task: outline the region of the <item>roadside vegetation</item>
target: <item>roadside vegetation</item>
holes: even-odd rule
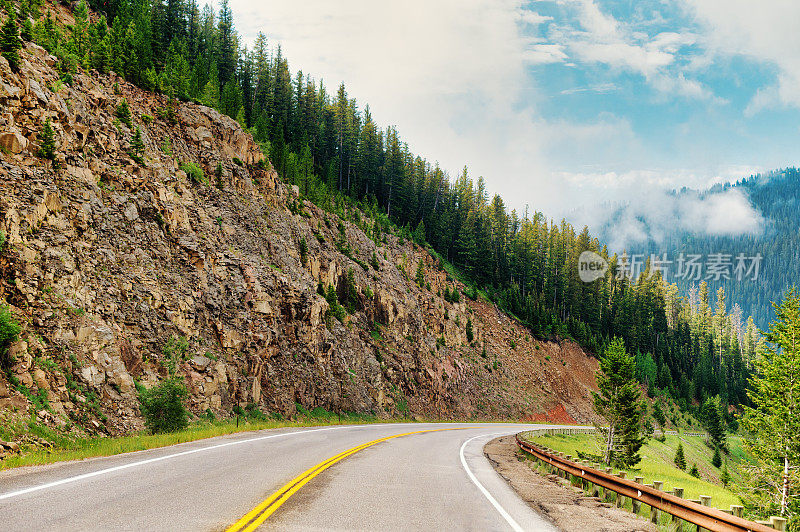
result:
[[[746,517],[757,520],[776,515],[786,518],[790,532],[800,531],[800,443],[797,436],[800,432],[800,298],[792,288],[781,303],[774,304],[776,318],[770,325],[752,368],[748,382],[748,401],[738,411],[725,405],[718,395],[707,395],[691,407],[704,429],[704,435],[688,434],[683,430],[694,423],[670,403],[668,394],[662,394],[653,402],[652,411],[642,396],[642,387],[637,377],[642,357],[629,354],[621,338],[613,338],[604,346],[597,375],[599,392],[593,393],[595,411],[601,420],[596,435],[555,435],[536,437],[532,441],[577,458],[628,472],[628,478],[644,477],[646,483],[662,480],[665,491],[683,487],[686,499],[697,499],[702,495],[711,497],[713,506],[726,510],[732,504],[743,504]],[[677,435],[666,435],[670,421],[677,430]]]
[[[645,483],[651,483],[655,480],[664,481],[664,491],[671,491],[675,486],[684,488],[684,498],[697,499],[702,495],[712,496],[711,506],[728,509],[731,504],[742,504],[738,495],[730,488],[723,486],[721,479],[723,469],[711,466],[713,452],[706,444],[704,437],[680,435],[666,435],[664,443],[652,438],[640,449],[641,461],[634,467],[615,468],[615,472],[619,470],[625,470],[628,478],[632,479],[637,476],[643,476]],[[553,435],[531,438],[532,441],[575,457],[596,455],[602,452],[605,441],[596,435]],[[735,482],[741,478],[742,468],[750,464],[752,459],[742,448],[742,441],[740,437],[730,438],[732,451],[725,464]],[[687,465],[686,470],[680,470],[673,462],[679,444],[682,444]],[[694,463],[698,466],[700,478],[696,478],[688,472]]]
[[[93,457],[108,456],[184,443],[228,434],[269,429],[332,425],[407,422],[412,420],[399,418],[385,419],[374,416],[351,413],[337,414],[318,407],[308,411],[298,404],[298,412],[294,419],[288,420],[265,414],[253,406],[238,409],[233,417],[226,419],[213,419],[213,415],[196,419],[182,429],[169,432],[152,433],[148,430],[121,437],[78,437],[62,434],[37,423],[32,419],[3,420],[4,432],[12,433],[16,431],[28,433],[48,442],[48,446],[32,445],[0,461],[0,470],[23,466],[40,465],[62,461],[84,459]]]

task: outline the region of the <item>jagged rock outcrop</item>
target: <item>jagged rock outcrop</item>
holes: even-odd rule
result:
[[[228,415],[234,406],[254,403],[264,410],[292,416],[297,405],[390,415],[405,414],[469,418],[527,417],[560,408],[577,421],[591,418],[590,396],[596,364],[574,344],[537,341],[513,320],[482,301],[446,302],[440,294],[456,285],[426,251],[391,234],[375,242],[364,232],[374,222],[351,208],[345,221],[300,198],[298,189],[282,183],[248,133],[233,120],[209,108],[190,103],[172,104],[163,96],[141,91],[118,77],[90,72],[76,75],[72,87],[59,83],[53,58],[39,46],[27,44],[18,74],[0,57],[0,147],[0,226],[8,240],[0,259],[0,293],[24,327],[20,340],[10,347],[7,378],[0,375],[0,408],[10,410],[39,409],[37,415],[44,423],[117,434],[142,427],[134,381],[150,386],[174,370],[186,380],[192,412]],[[316,291],[319,286],[335,286],[341,299],[350,299],[354,310],[340,321],[330,315],[328,301]],[[57,157],[53,164],[36,156],[40,132],[49,118],[56,133]],[[145,144],[144,163],[138,165],[129,153],[137,127]],[[130,127],[116,117],[116,108],[124,97],[134,116]],[[203,180],[193,181],[186,171],[188,162],[204,170]],[[421,288],[411,278],[423,260],[425,283]],[[466,331],[467,320],[472,322],[475,337],[470,345]],[[300,240],[306,243],[307,255],[302,262]]]

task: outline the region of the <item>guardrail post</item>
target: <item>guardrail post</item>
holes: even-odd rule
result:
[[[676,497],[683,498],[684,494],[684,488],[674,487],[673,489],[673,493]],[[680,518],[676,517],[673,513],[672,517],[672,521],[677,524],[678,529],[681,529],[682,526]]]
[[[604,488],[603,491],[603,501],[608,502],[609,502],[609,499],[610,493],[614,493],[608,488]],[[605,467],[605,472],[610,475],[613,471],[611,467]]]
[[[572,475],[566,471],[564,473],[564,477],[571,485],[573,475]],[[565,455],[565,459],[569,461],[573,460],[572,459],[572,455]]]
[[[637,500],[633,499],[631,499],[632,505],[632,512],[638,515],[641,509],[641,502]],[[640,476],[636,476],[634,480],[637,484],[643,484],[644,478]]]
[[[700,504],[707,507],[710,506],[711,497],[710,496],[700,495]],[[700,527],[698,524],[697,531],[700,532],[704,531],[707,529]]]
[[[660,512],[661,511],[651,505],[651,522],[657,524],[659,520]],[[653,488],[656,490],[661,491],[663,487],[663,481],[653,481]]]
[[[601,493],[600,488],[597,484],[592,484],[591,496],[599,498]],[[599,464],[595,463],[592,463],[592,468],[595,469],[599,469]]]
[[[624,502],[624,498],[618,491],[616,494],[616,505],[619,509],[623,506]],[[624,471],[619,471],[617,475],[618,477],[623,479],[626,478],[626,472]]]
[[[780,517],[776,516],[772,516],[770,519],[772,528],[773,528],[779,531],[786,531],[787,519]]]
[[[582,478],[582,486],[585,491],[591,492],[592,483],[587,479],[583,475]],[[581,461],[581,465],[584,470],[584,472],[589,467],[589,463],[588,462],[584,460],[585,461]]]
[[[732,515],[739,517],[743,517],[743,506],[739,505],[731,505],[731,507],[730,507]]]

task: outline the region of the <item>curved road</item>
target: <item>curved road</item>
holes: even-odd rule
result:
[[[512,424],[416,423],[321,427],[302,429],[284,429],[242,433],[124,455],[0,472],[0,528],[10,531],[51,530],[196,530],[223,531],[240,521],[238,530],[552,530],[556,529],[531,510],[494,471],[481,450],[491,438],[528,429],[527,425]],[[341,457],[333,464],[325,462],[347,451],[379,439],[386,439]]]

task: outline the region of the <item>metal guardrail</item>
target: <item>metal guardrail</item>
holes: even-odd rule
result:
[[[781,518],[772,518],[771,527],[762,522],[753,522],[727,512],[688,500],[674,494],[668,493],[647,485],[624,478],[625,472],[615,475],[611,474],[609,467],[606,472],[588,466],[584,463],[571,461],[571,456],[564,457],[526,440],[518,433],[516,437],[517,445],[523,450],[551,467],[564,472],[564,477],[577,479],[583,487],[596,492],[592,485],[603,488],[606,494],[609,490],[617,494],[617,506],[621,506],[622,498],[627,497],[631,499],[635,513],[642,503],[651,507],[651,517],[654,522],[658,520],[658,512],[662,511],[672,515],[673,519],[680,519],[708,530],[724,532],[772,532],[776,529],[785,530],[786,520]],[[595,429],[536,429],[525,433],[534,435],[592,433]],[[732,513],[736,508],[741,514],[741,507],[732,507]],[[708,502],[709,498],[702,502]]]
[[[653,434],[670,435],[678,435],[698,437],[706,438],[708,436],[707,433],[701,432],[680,432],[673,430],[664,431],[660,430],[656,430]]]

